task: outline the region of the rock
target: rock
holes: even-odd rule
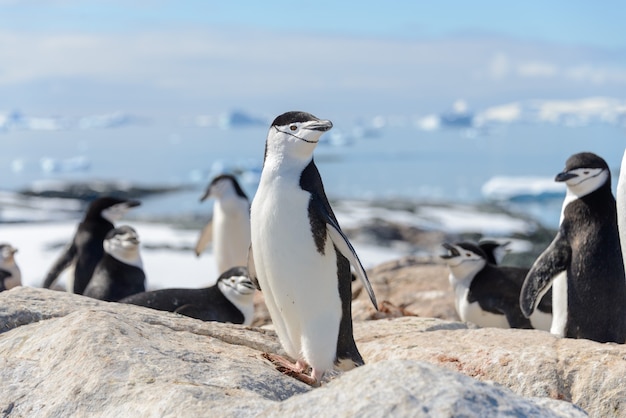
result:
[[[429,258],[405,257],[404,258],[382,264],[368,271],[369,278],[379,303],[385,301],[394,306],[406,311],[405,315],[410,313],[421,317],[438,318],[459,321],[454,305],[454,294],[448,280],[449,271],[447,267]],[[366,292],[362,292],[362,286],[359,280],[358,282],[353,282],[353,293],[356,297],[353,303],[353,320],[377,319],[381,315],[377,315],[367,296]]]
[[[527,397],[545,397],[572,402],[596,417],[626,417],[626,345],[560,338],[543,331],[533,330],[485,328],[471,329],[464,324],[433,319],[405,317],[391,320],[355,322],[354,334],[360,351],[365,360],[371,364],[392,359],[409,359],[429,362],[466,375],[485,382],[494,382]]]
[[[419,416],[451,406],[460,413],[473,405],[483,414],[537,413],[543,416],[582,416],[581,410],[566,402],[522,398],[506,389],[480,382],[439,366],[426,365],[415,360],[418,351],[435,363],[448,367],[453,363],[440,356],[452,356],[459,348],[448,347],[452,338],[457,345],[480,330],[469,330],[465,324],[415,317],[355,323],[357,342],[368,364],[358,369],[335,376],[320,389],[314,389],[276,371],[260,354],[265,351],[283,353],[274,333],[268,330],[200,321],[175,314],[129,305],[103,302],[76,295],[42,289],[20,287],[0,294],[0,356],[2,360],[0,406],[4,416],[233,416],[282,415],[284,411],[299,411],[299,415],[342,415],[337,399],[345,406],[362,405],[368,411],[387,411],[392,416]],[[615,408],[616,413],[623,413],[621,387],[594,387],[590,394]],[[603,358],[611,367],[601,368],[594,362],[604,381],[613,381],[612,368],[623,377],[624,351],[619,359],[607,351]],[[483,359],[501,356],[501,351],[475,336],[472,343],[485,346]],[[600,358],[586,345],[584,355],[576,350],[558,352],[572,356],[570,362],[578,356],[593,362]],[[536,362],[521,355],[529,364],[526,371],[530,375]],[[567,375],[568,382],[583,385],[575,376]],[[420,394],[425,386],[429,387],[430,396]],[[583,386],[570,389],[573,394],[583,390]],[[431,339],[431,348],[425,341],[425,335]],[[449,337],[451,333],[458,333],[459,339]],[[438,349],[433,348],[440,339],[442,343]]]
[[[456,373],[444,371],[437,367],[427,363],[407,360],[388,360],[357,369],[317,390],[293,397],[268,408],[261,416],[266,417],[305,416],[329,416],[329,405],[334,416],[383,417],[393,416],[408,417],[424,416],[431,417],[561,417],[588,416],[585,412],[569,404],[552,400],[545,402],[513,395],[508,390],[489,384],[481,384],[470,378]]]

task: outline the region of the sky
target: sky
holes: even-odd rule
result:
[[[122,111],[144,115],[179,116],[222,112],[237,108],[256,113],[278,114],[287,109],[304,109],[320,114],[334,112],[349,116],[385,114],[416,114],[446,110],[459,98],[475,108],[528,99],[574,99],[595,96],[626,97],[626,3],[612,0],[601,2],[555,0],[550,2],[454,1],[421,2],[391,1],[317,1],[313,2],[277,1],[190,1],[0,0],[0,112],[18,109],[25,113],[74,115]]]

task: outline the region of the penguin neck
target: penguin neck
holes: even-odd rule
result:
[[[596,188],[591,190],[587,189],[583,190],[575,186],[573,187],[569,186],[567,187],[566,196],[563,202],[559,223],[560,226],[564,219],[566,207],[577,200],[584,200],[588,205],[593,205],[593,201],[597,198],[598,202],[605,206],[606,199],[615,201],[611,190],[610,181],[610,176],[604,175],[605,181]]]
[[[243,314],[244,318],[243,325],[251,325],[254,311],[254,305],[253,300],[254,292],[247,294],[242,294],[226,284],[222,281],[218,281],[218,287],[222,294]]]
[[[453,266],[449,266],[450,270],[450,274],[449,279],[452,286],[456,288],[456,287],[460,286],[468,289],[470,285],[475,276],[485,267],[486,263],[484,260],[475,262],[461,262],[460,264]]]
[[[270,179],[281,178],[292,178],[299,182],[300,175],[308,165],[313,162],[313,157],[312,155],[305,158],[299,158],[283,155],[285,154],[271,154],[273,155],[268,155],[264,163],[262,178]]]
[[[139,250],[137,247],[127,249],[118,247],[114,248],[105,240],[104,245],[105,252],[115,259],[125,264],[131,265],[143,270],[143,265]]]

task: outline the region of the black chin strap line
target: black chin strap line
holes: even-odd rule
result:
[[[279,130],[275,125],[274,127],[277,131],[282,133],[287,134],[303,141],[309,143],[314,144],[318,142],[316,141],[311,141],[293,134],[289,132]]]

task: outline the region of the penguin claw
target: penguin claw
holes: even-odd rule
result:
[[[320,380],[306,374],[307,366],[303,361],[299,360],[294,364],[280,355],[269,353],[263,353],[262,357],[271,362],[276,368],[280,372],[296,379],[313,387],[320,387]]]

